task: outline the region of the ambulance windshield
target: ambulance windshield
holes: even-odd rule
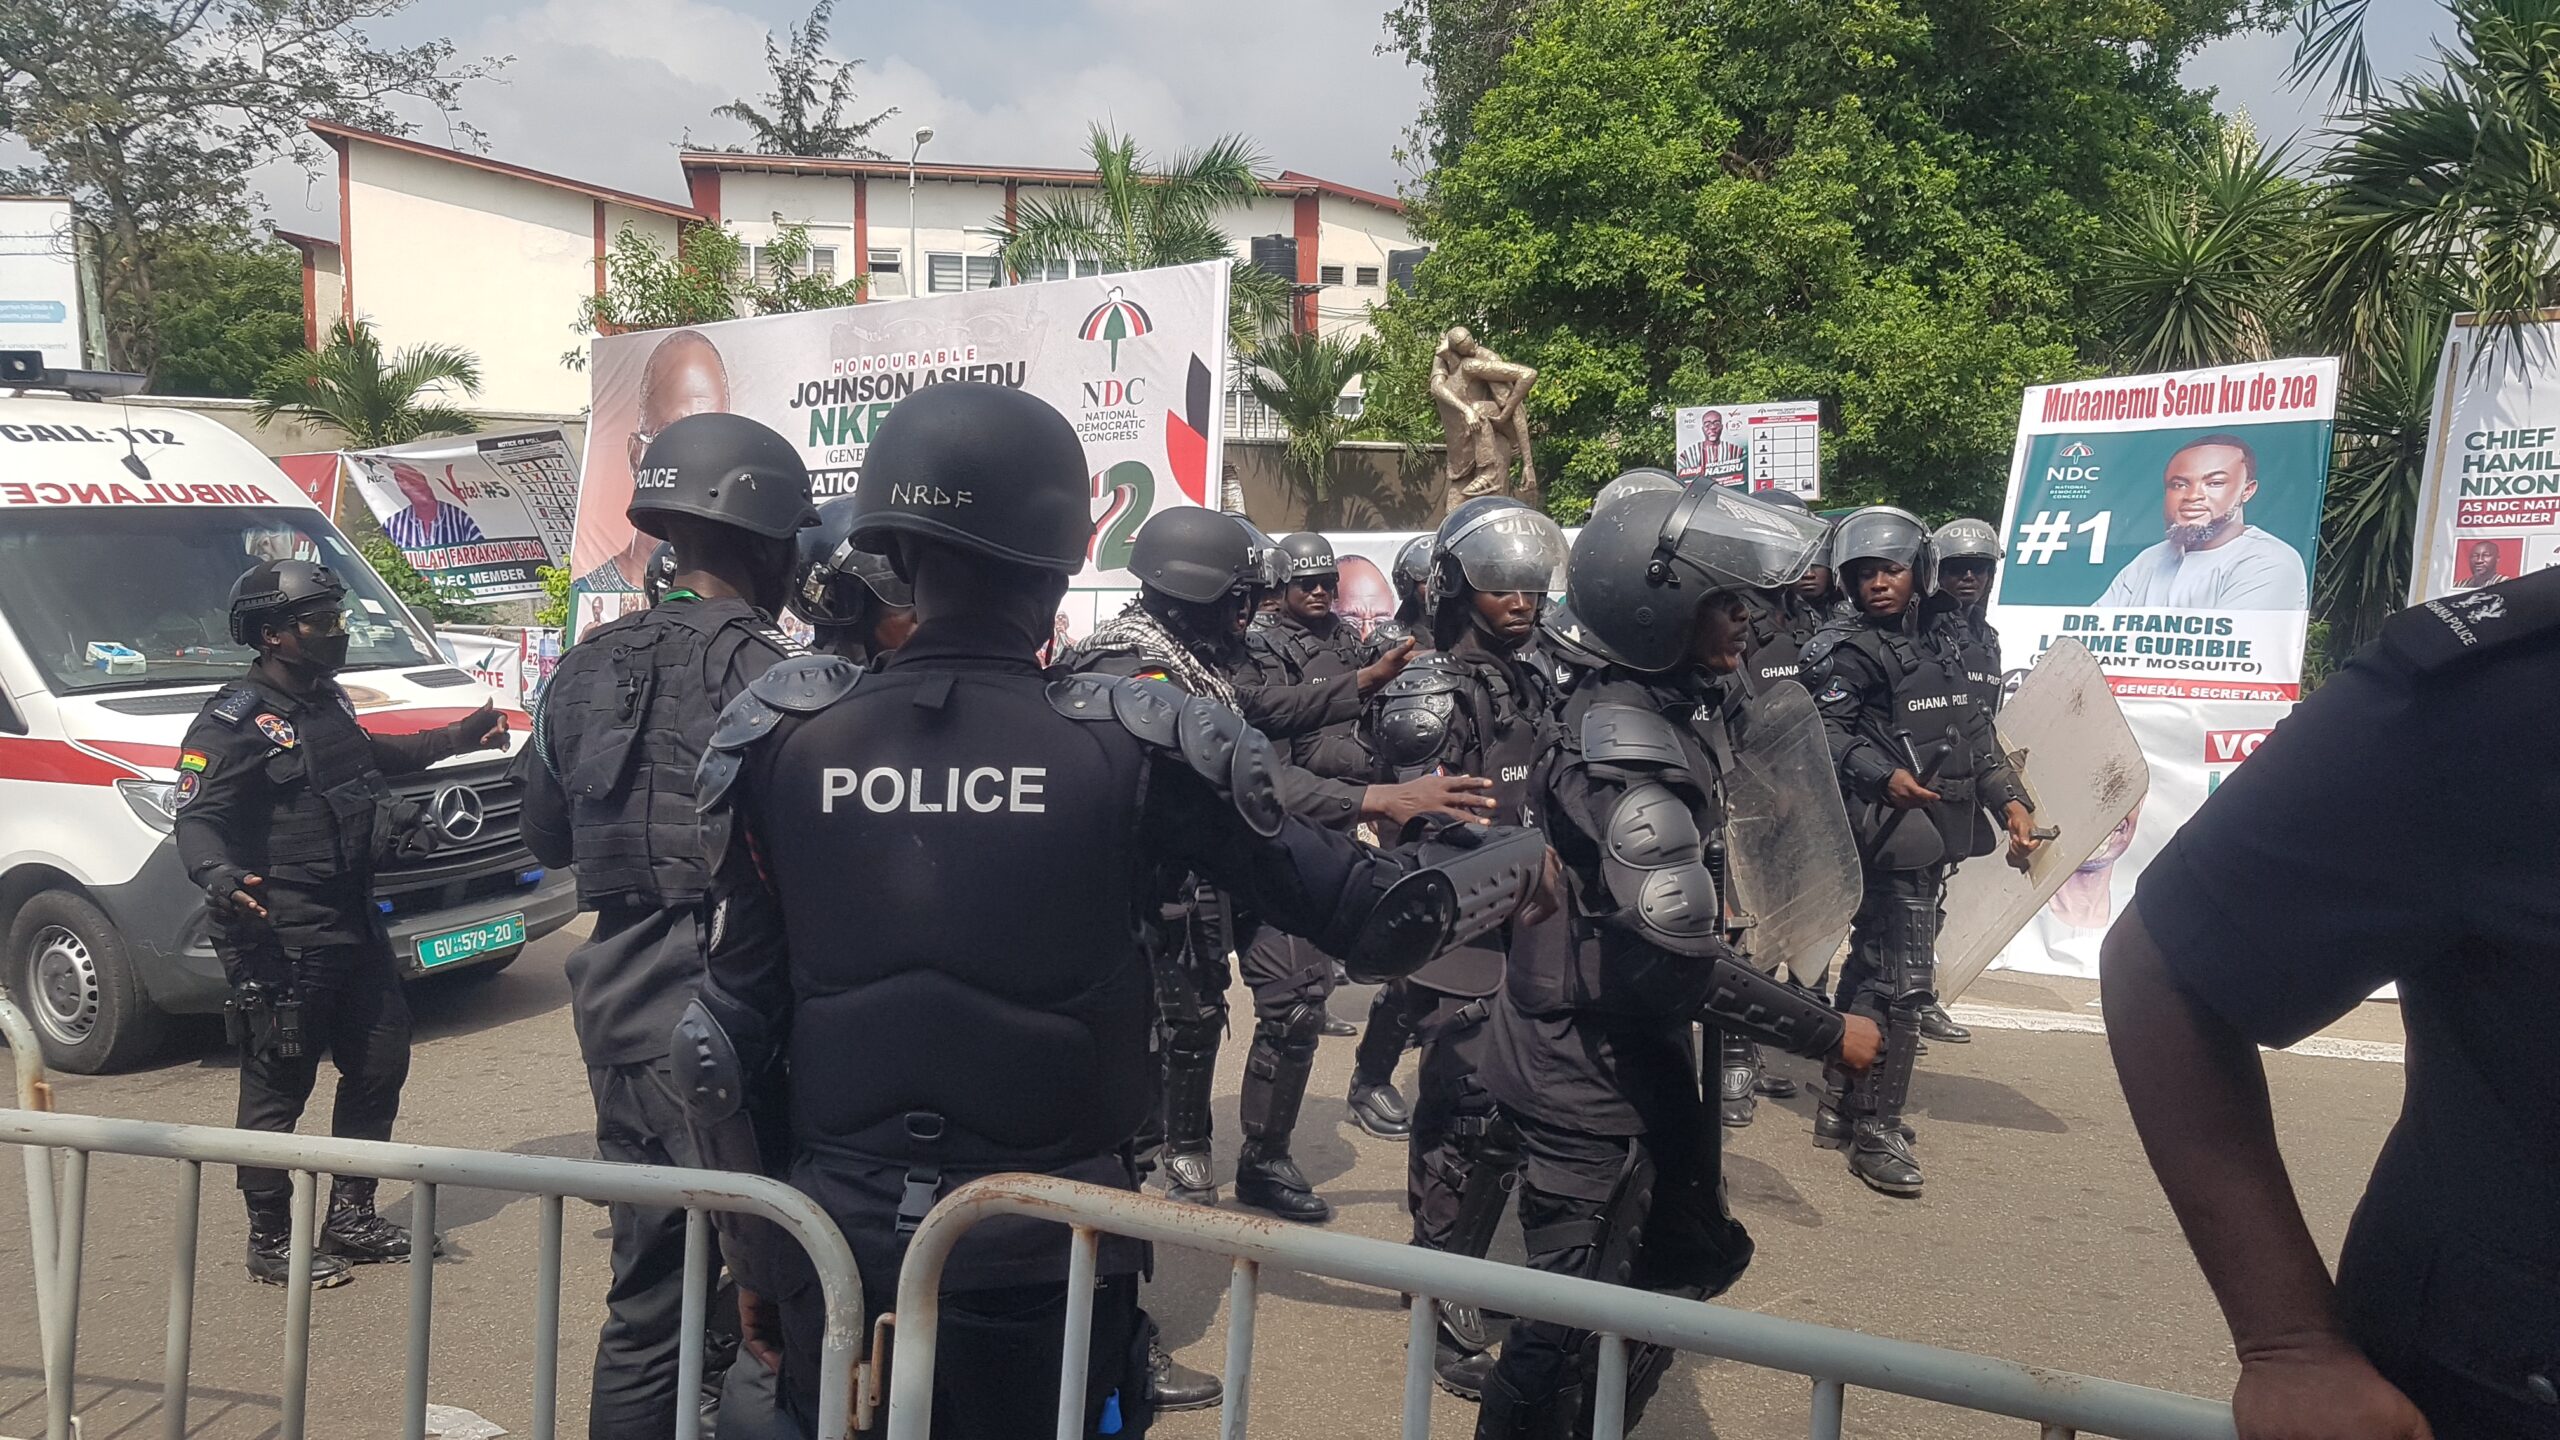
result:
[[[347,588],[348,670],[437,664],[440,654],[345,539],[315,511],[283,508],[82,508],[53,510],[0,509],[0,610],[56,694],[227,681],[244,673],[255,654],[231,642],[227,629],[228,596],[240,575],[263,559],[298,557],[322,562]]]

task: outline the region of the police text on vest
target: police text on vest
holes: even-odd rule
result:
[[[922,814],[966,811],[977,812],[1045,813],[1045,767],[946,769],[941,776],[928,776],[924,770],[881,767],[863,770],[830,766],[822,771],[822,813],[833,814],[839,797],[857,797],[865,809],[875,813],[905,812]]]

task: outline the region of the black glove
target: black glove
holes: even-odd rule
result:
[[[461,719],[442,728],[456,753],[485,749],[503,749],[509,724],[496,710],[493,702],[484,701],[480,707]]]
[[[206,893],[208,910],[219,922],[266,921],[268,912],[257,897],[264,878],[233,865],[220,864],[206,868],[199,877],[199,883]]]

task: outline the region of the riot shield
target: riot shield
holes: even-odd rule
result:
[[[1741,944],[1761,968],[1811,986],[1828,966],[1849,930],[1864,889],[1859,860],[1820,716],[1809,690],[1783,682],[1749,702],[1733,726],[1735,757],[1727,779],[1729,904],[1742,928]]]
[[[1938,941],[1937,992],[1942,1004],[1957,999],[2143,799],[2148,788],[2148,765],[2095,659],[2075,640],[2061,640],[2043,655],[1996,717],[2000,741],[2034,801],[2036,826],[2060,831],[2037,848],[2024,873],[2005,862],[2006,849],[1965,862],[1949,880],[1944,897],[1945,919]]]

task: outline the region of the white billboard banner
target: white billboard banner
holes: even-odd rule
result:
[[[1707,478],[1721,484],[1757,491],[1786,490],[1809,500],[1820,498],[1820,403],[1808,400],[1707,407],[1685,407],[1675,410],[1675,474],[1684,479]]]
[[[540,569],[558,564],[567,551],[577,491],[577,467],[569,443],[558,428],[434,439],[344,455],[344,473],[411,567],[436,584],[479,603],[543,595]]]
[[[2506,333],[2486,329],[2475,314],[2455,316],[2440,363],[2416,523],[2409,600],[2412,605],[2560,564],[2560,310]]]
[[[81,323],[80,286],[72,207],[68,199],[0,197],[0,350],[39,350],[48,368],[67,369],[88,368]]]
[[[657,545],[625,520],[631,472],[649,437],[686,414],[718,410],[747,415],[777,429],[801,448],[820,500],[854,493],[869,439],[899,400],[935,382],[974,381],[1018,387],[1050,403],[1075,425],[1086,452],[1096,536],[1077,590],[1127,588],[1128,544],[1147,516],[1166,506],[1214,503],[1221,476],[1229,264],[1216,262],[598,338],[592,351],[592,418],[571,560],[579,628],[637,606],[645,564]],[[1070,609],[1086,628],[1092,620],[1071,595]]]

